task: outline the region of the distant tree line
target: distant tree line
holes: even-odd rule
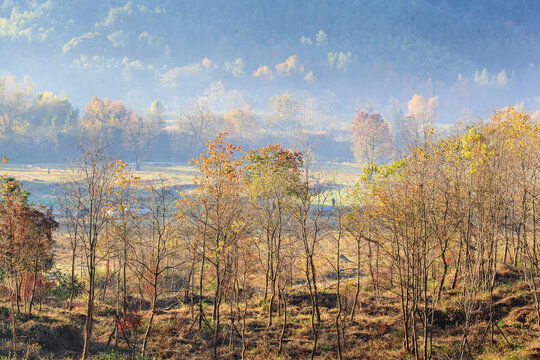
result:
[[[301,123],[317,122],[317,118],[307,114],[309,110],[302,107],[295,95],[287,92],[280,93],[270,99],[269,114],[254,114],[249,107],[234,108],[222,114],[215,113],[205,99],[191,101],[177,113],[167,113],[162,103],[156,99],[143,114],[139,114],[127,108],[122,102],[93,97],[82,111],[73,107],[68,96],[60,97],[48,92],[34,94],[31,86],[24,81],[20,82],[14,77],[0,78],[0,151],[14,162],[45,162],[60,163],[67,160],[76,147],[76,140],[85,132],[96,130],[109,134],[112,140],[109,150],[117,156],[134,163],[139,170],[143,161],[186,161],[204,149],[206,139],[214,137],[220,132],[228,132],[230,138],[246,147],[255,147],[267,143],[278,142],[297,147],[308,146],[318,151],[326,159],[337,158],[350,151],[345,142],[337,142],[333,134],[307,130]]]

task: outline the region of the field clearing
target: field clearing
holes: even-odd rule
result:
[[[66,167],[60,164],[18,164],[8,163],[1,169],[1,173],[9,175],[23,182],[25,188],[31,192],[30,200],[36,204],[55,207],[58,203],[57,199],[60,194],[59,186],[67,177]],[[193,183],[193,178],[197,173],[196,169],[188,164],[162,163],[144,163],[141,170],[135,172],[133,163],[128,165],[128,169],[134,171],[135,175],[140,177],[143,182],[154,182],[162,178],[171,186],[189,185]],[[326,162],[311,164],[310,175],[318,181],[325,184],[335,184],[345,188],[354,186],[363,171],[360,165],[349,163],[335,163]]]

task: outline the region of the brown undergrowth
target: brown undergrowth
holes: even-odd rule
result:
[[[488,322],[488,304],[484,302],[476,314],[477,320],[470,330],[470,341],[469,358],[486,359],[519,359],[540,358],[540,342],[533,300],[528,288],[521,280],[519,274],[506,269],[499,271],[493,297],[493,308],[496,325],[492,334]],[[342,320],[344,336],[343,359],[399,359],[414,358],[414,354],[408,354],[403,350],[401,324],[400,305],[396,296],[388,292],[378,296],[374,296],[365,288],[361,293],[358,309],[352,321],[348,313]],[[251,298],[246,317],[246,359],[299,359],[310,358],[313,341],[307,295],[300,288],[289,295],[288,316],[282,351],[278,352],[283,317],[279,316],[273,326],[267,328],[265,303],[259,298]],[[17,315],[17,354],[19,358],[36,359],[48,358],[61,359],[78,358],[82,349],[84,318],[83,305],[70,311],[60,302],[49,300],[33,316]],[[199,330],[190,310],[189,304],[182,304],[168,309],[160,309],[156,315],[154,332],[149,345],[149,358],[168,359],[209,359],[214,339],[211,329],[204,327]],[[434,313],[434,359],[453,359],[458,356],[462,337],[462,312],[459,306],[459,294],[449,290]],[[93,357],[99,359],[136,358],[136,352],[132,351],[122,338],[110,337],[115,323],[111,305],[99,303],[96,312],[96,325]],[[329,291],[322,294],[321,303],[322,314],[317,359],[333,359],[337,357],[336,332],[334,319],[337,311],[335,293]],[[225,304],[218,356],[223,359],[240,359],[242,344],[240,335],[242,324],[240,319],[234,319],[234,324],[227,313]],[[4,299],[0,308],[0,326],[1,356],[11,357],[11,335],[8,304]]]

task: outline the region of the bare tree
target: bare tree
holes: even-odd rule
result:
[[[180,112],[178,119],[178,124],[181,135],[185,137],[184,146],[185,148],[193,150],[202,150],[204,147],[204,143],[207,139],[216,135],[217,129],[216,125],[217,121],[216,117],[212,112],[207,103],[203,102],[195,102],[187,110]]]
[[[145,210],[139,220],[144,229],[139,243],[135,248],[133,255],[134,269],[149,287],[151,301],[150,316],[143,340],[141,354],[145,356],[152,329],[157,308],[157,302],[163,288],[162,281],[163,274],[174,266],[166,260],[173,258],[176,253],[174,242],[177,231],[176,218],[173,213],[173,199],[164,179],[162,177],[156,185],[146,185]]]
[[[250,200],[250,207],[254,214],[254,225],[260,230],[257,245],[260,261],[265,273],[265,301],[268,297],[268,290],[270,290],[268,320],[267,327],[272,326],[274,307],[278,289],[277,282],[281,275],[284,259],[282,255],[285,247],[290,246],[290,237],[286,233],[290,224],[292,200],[291,194],[300,184],[300,168],[302,161],[300,154],[281,149],[280,145],[271,145],[249,153],[247,157],[248,162],[245,166],[245,178],[247,193]]]
[[[151,119],[139,116],[133,112],[123,131],[125,147],[132,153],[135,159],[136,170],[140,170],[143,161],[146,155],[153,145],[160,132],[160,129],[157,123]]]
[[[324,210],[324,205],[328,195],[316,184],[310,183],[307,170],[303,173],[305,177],[295,191],[296,198],[293,207],[293,214],[295,221],[295,236],[302,245],[304,252],[305,267],[304,270],[309,295],[311,303],[311,326],[314,339],[311,355],[312,360],[316,354],[319,337],[321,317],[319,301],[319,292],[317,278],[317,268],[315,262],[317,256],[318,246],[323,235],[322,233],[327,225],[328,217]]]
[[[72,206],[71,212],[77,211],[71,215],[76,217],[75,223],[79,232],[80,240],[86,260],[86,268],[88,277],[87,290],[87,301],[84,346],[82,354],[83,360],[88,357],[91,344],[93,325],[95,294],[96,269],[100,259],[99,248],[103,240],[102,235],[109,220],[107,213],[108,201],[114,185],[114,181],[117,174],[117,165],[109,161],[107,149],[109,143],[107,137],[91,131],[87,136],[78,138],[77,147],[77,156],[67,175],[67,180],[63,185],[65,194]]]

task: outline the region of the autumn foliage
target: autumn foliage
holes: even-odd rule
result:
[[[318,180],[308,157],[275,144],[247,151],[228,142],[226,132],[207,142],[205,151],[191,161],[194,173],[192,186],[181,189],[164,177],[152,182],[133,174],[125,162],[108,158],[98,133],[80,143],[80,162],[64,185],[65,227],[60,230],[69,245],[71,272],[68,281],[58,281],[58,271],[51,272],[53,265],[64,260],[55,257],[54,235],[58,225],[50,213],[29,203],[29,194],[17,180],[3,176],[0,203],[0,265],[8,291],[12,351],[17,352],[17,312],[31,313],[33,305],[47,297],[52,300],[60,283],[71,291],[67,315],[84,308],[84,358],[102,346],[115,347],[130,356],[183,356],[168,340],[190,344],[190,353],[209,358],[280,356],[355,358],[360,352],[376,359],[385,354],[421,359],[438,358],[440,354],[454,358],[473,358],[488,350],[509,351],[524,338],[530,338],[540,325],[540,244],[538,240],[538,175],[540,152],[538,121],[513,108],[498,110],[488,121],[456,130],[452,136],[442,137],[429,127],[429,102],[419,100],[414,115],[427,121],[400,160],[382,165],[392,148],[388,126],[379,114],[358,113],[353,124],[356,147],[367,164],[353,187]],[[507,301],[520,308],[513,309],[500,295],[514,290],[501,282],[505,271],[514,274],[520,294]],[[505,324],[502,319],[516,309],[520,325]],[[86,286],[83,296],[74,286],[81,281]],[[75,273],[81,259],[81,276]]]
[[[392,154],[392,136],[388,125],[381,115],[376,113],[371,114],[364,112],[359,112],[353,120],[351,128],[353,135],[353,150],[358,160],[365,163],[378,163],[385,162]]]

